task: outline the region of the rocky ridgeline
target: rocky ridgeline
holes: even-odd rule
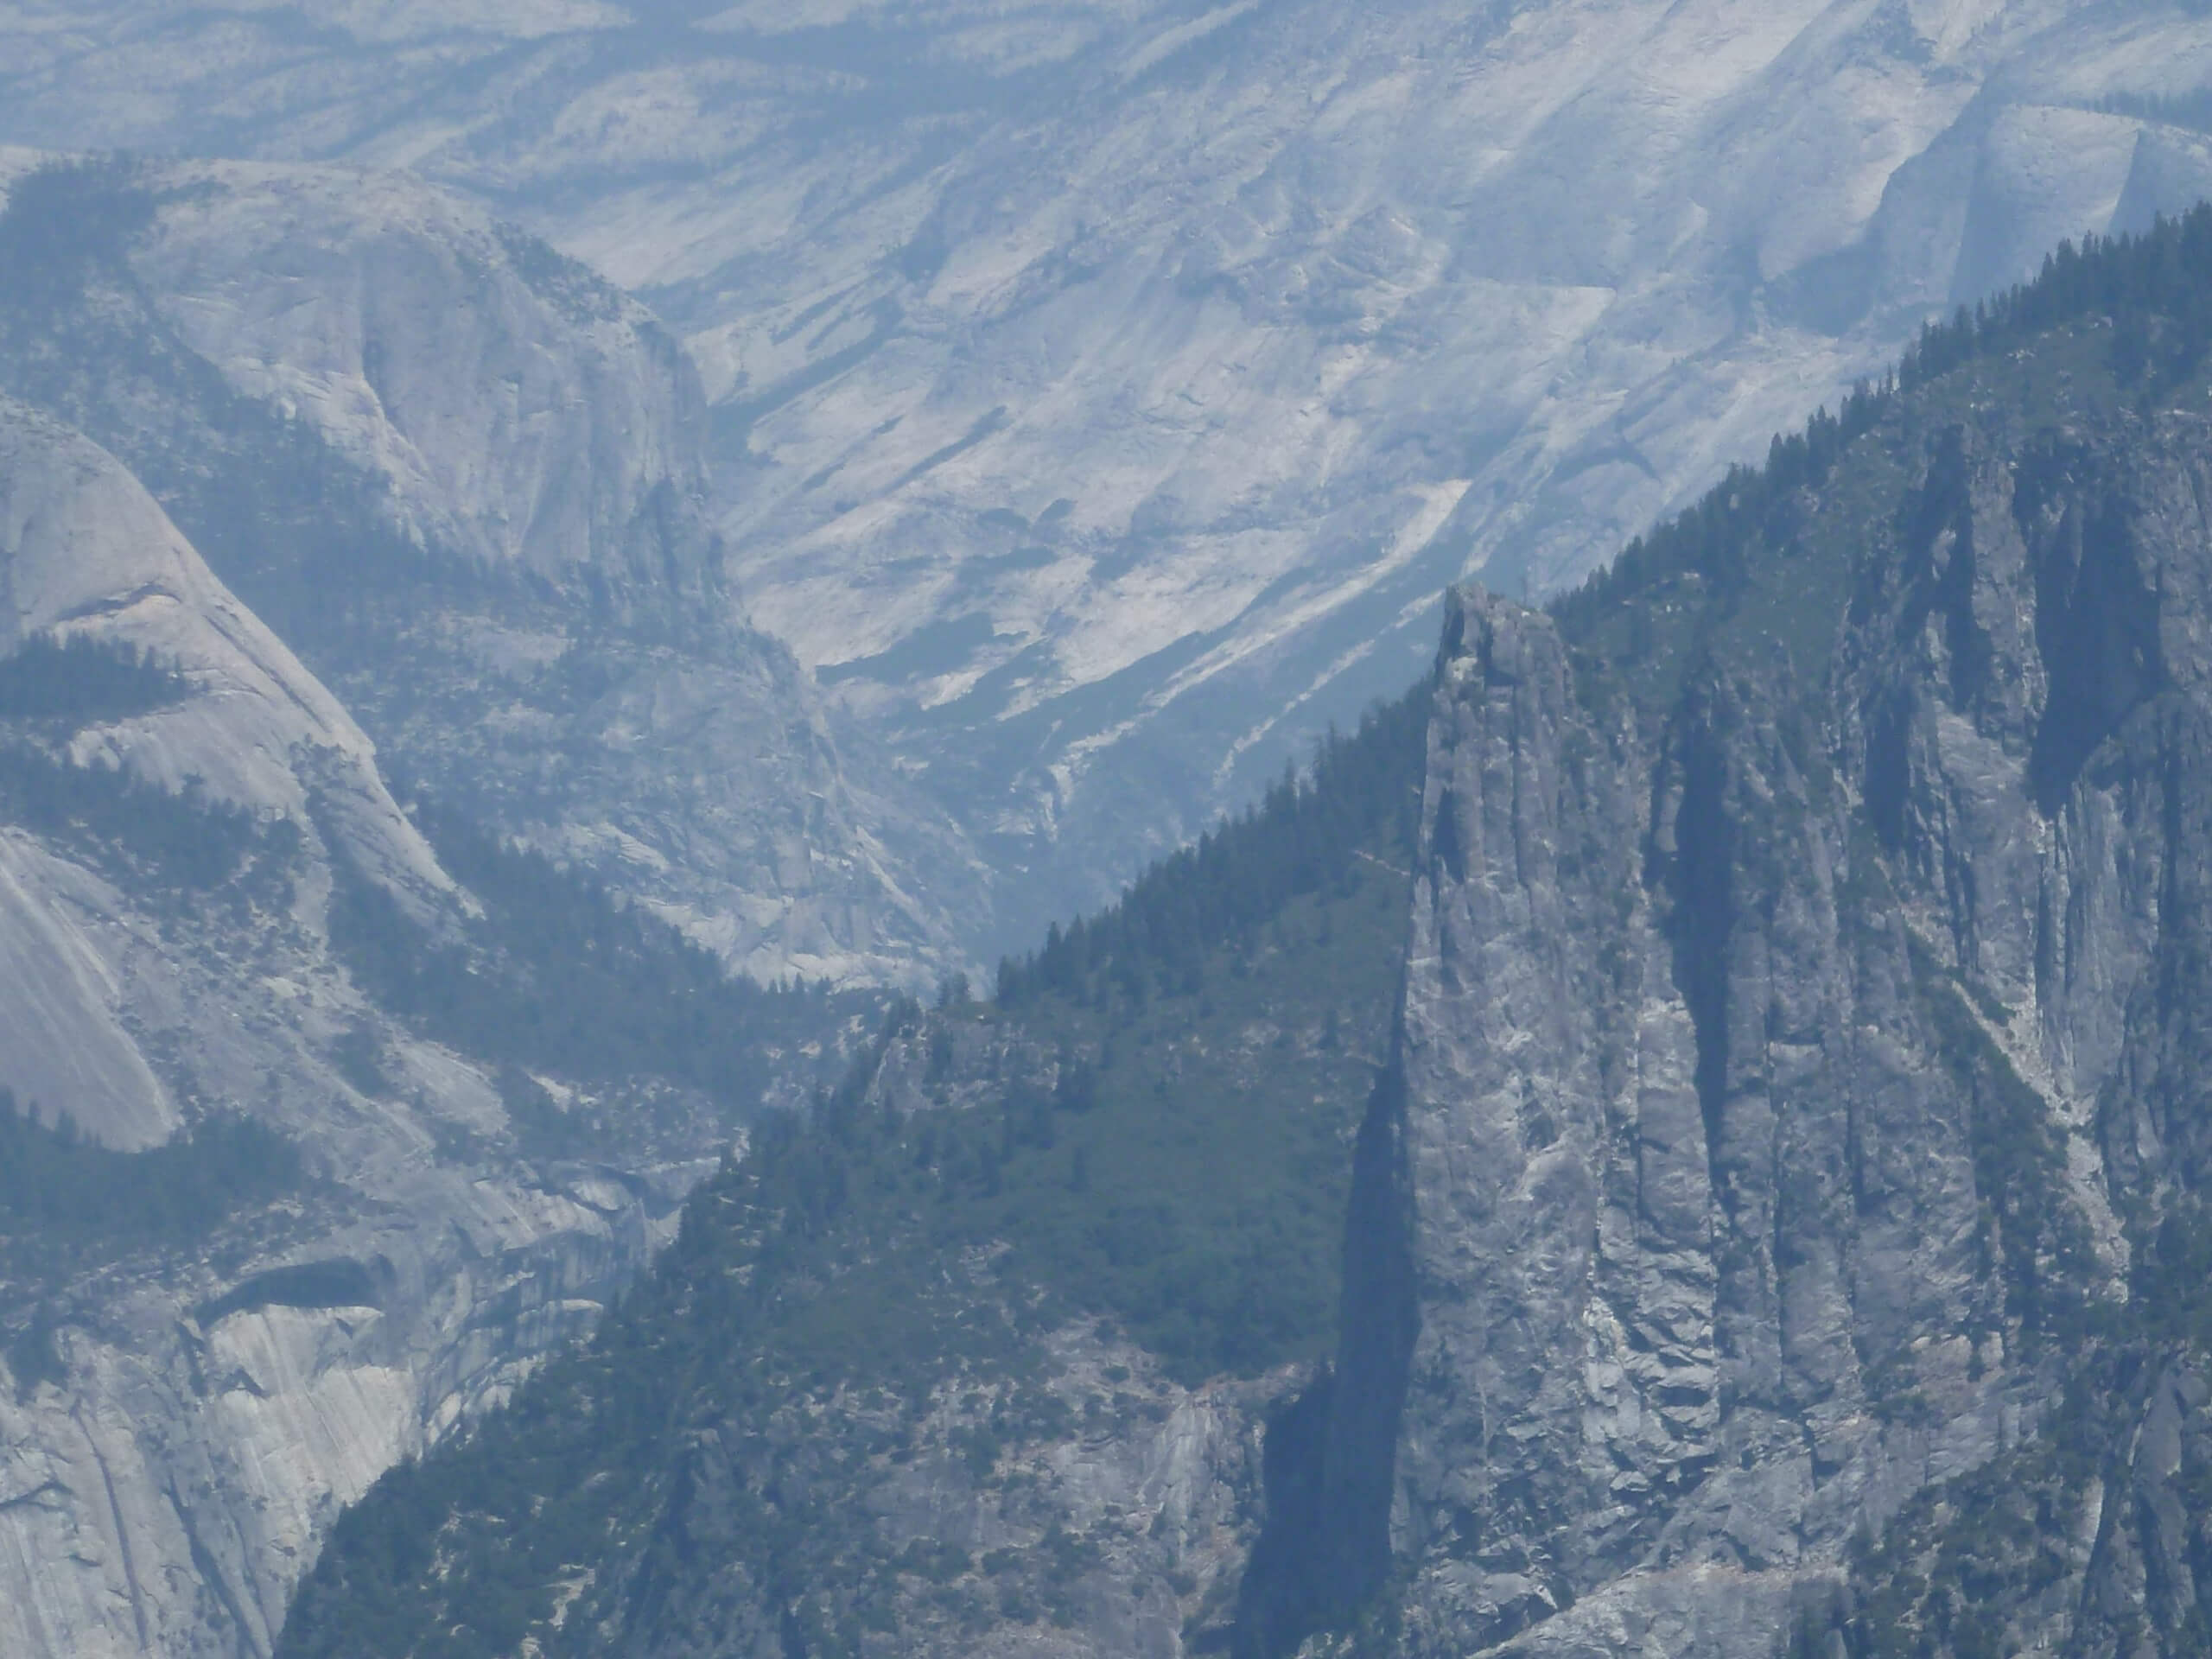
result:
[[[1333,1363],[1238,1365],[1185,1336],[1093,1259],[1052,1254],[1055,1212],[1108,1239],[1113,1218],[1069,1144],[1099,1122],[1128,1146],[1150,1098],[1192,1166],[1211,1170],[1221,1107],[1188,1064],[1228,1054],[1290,1124],[1305,1085],[1265,1058],[1326,1052],[1293,999],[1357,982],[1367,950],[1278,908],[1166,999],[1127,919],[1058,939],[1001,978],[1007,1007],[907,1017],[804,1130],[707,1187],[638,1314],[497,1447],[371,1501],[310,1580],[285,1642],[302,1658],[384,1651],[354,1635],[364,1608],[395,1608],[385,1649],[431,1628],[499,1651],[942,1653],[1633,1656],[2194,1652],[2211,1554],[2203,1085],[2211,539],[2202,262],[2212,257],[2212,213],[2136,248],[2073,257],[1987,321],[1930,337],[1900,371],[1624,555],[1615,573],[1541,613],[1468,588],[1452,594],[1429,702],[1419,823],[1385,969],[1397,993],[1356,1141],[1307,1168],[1349,1168],[1349,1186],[1294,1188],[1347,1217]],[[605,1470],[650,1469],[602,1517],[486,1503],[495,1473],[594,1469],[588,1401],[664,1352],[715,1379],[655,1410],[713,1433],[606,1452]],[[408,1569],[363,1547],[406,1517],[471,1551],[468,1570]],[[1156,1482],[1166,1422],[1211,1423],[1179,1452],[1197,1486]],[[1168,1300],[1196,1325],[1232,1319],[1189,1283]],[[591,1580],[569,1615],[543,1598],[556,1567]],[[1195,1553],[1181,1529],[1198,1490],[1217,1494]],[[1243,1025],[1226,1012],[1250,987],[1276,1012]],[[1233,1187],[1264,1186],[1249,1138]],[[1390,868],[1379,842],[1344,862]]]
[[[488,1652],[2181,1653],[2211,1570],[2203,1185],[2207,327],[2119,283],[1738,475],[1694,513],[1548,614],[1463,590],[1448,605],[1416,847],[1389,949],[1344,944],[1355,906],[1271,916],[1182,982],[1079,963],[1051,1016],[966,1008],[895,1030],[815,1125],[725,1166],[692,1203],[671,1264],[597,1344],[525,1380],[675,1232],[677,1199],[733,1136],[711,1103],[680,1088],[515,1079],[382,1007],[338,937],[364,903],[426,955],[474,937],[477,896],[400,811],[381,768],[680,922],[734,962],[810,974],[898,976],[988,926],[988,885],[956,826],[1071,865],[1125,854],[1235,772],[1155,786],[1145,734],[1233,730],[1240,745],[1345,665],[1388,662],[1441,575],[1510,541],[1537,572],[1606,540],[1574,526],[1669,498],[1707,464],[1713,406],[1764,429],[1815,335],[1835,384],[1927,302],[1980,289],[2075,221],[2031,188],[2054,154],[2084,193],[2063,210],[2138,223],[2207,175],[2183,101],[2202,21],[2164,16],[2098,35],[2103,15],[1914,6],[1897,49],[1959,105],[1944,143],[1850,169],[1858,241],[1834,245],[1747,208],[1712,315],[1781,317],[1709,358],[1659,351],[1643,424],[1468,423],[1464,454],[1386,422],[1332,517],[1263,419],[1216,423],[1264,465],[1211,496],[1182,478],[1184,416],[1103,470],[1120,496],[1088,505],[1039,481],[1082,423],[1033,420],[963,357],[956,397],[907,339],[897,301],[1095,313],[1099,271],[1275,339],[1291,402],[1346,340],[1454,369],[1452,223],[1425,230],[1365,186],[1317,219],[1314,246],[1267,250],[1303,209],[1238,187],[1238,208],[1167,258],[1141,225],[1096,261],[1039,238],[1042,273],[986,280],[1003,227],[933,207],[871,247],[814,318],[721,339],[724,457],[768,456],[720,505],[772,544],[747,552],[853,703],[910,722],[960,811],[926,806],[747,620],[704,498],[705,399],[667,336],[584,270],[413,183],[232,162],[51,167],[10,161],[0,223],[0,644],[60,638],[143,654],[169,677],[141,709],[23,717],[5,780],[102,778],[190,845],[101,830],[70,795],[0,829],[0,1077],[118,1147],[196,1130],[229,1107],[286,1132],[308,1165],[290,1195],[232,1218],[188,1251],[149,1247],[16,1276],[0,1399],[0,1646],[94,1653],[371,1651],[383,1624],[416,1615]],[[1215,1193],[1261,1186],[1266,1136],[1200,1145],[1230,1106],[1317,1109],[1274,1208],[1203,1271],[1148,1280],[1154,1248]],[[1213,1283],[1322,1275],[1267,1251],[1349,1201],[1340,1328],[1313,1319],[1225,1359]],[[1275,547],[1198,635],[1158,551]],[[1151,666],[1055,726],[1064,696],[1130,665],[1064,621],[1128,585]],[[1486,227],[1585,153],[1549,92],[1533,125],[1572,139],[1453,197]],[[1176,68],[1219,91],[1347,56],[1332,16],[1268,31],[1285,55]],[[1542,337],[1590,360],[1592,339],[1641,349],[1685,315],[1677,294]],[[864,640],[816,602],[890,533],[922,550],[884,566]],[[463,1421],[482,1439],[384,1484],[341,1531],[288,1632],[285,1603],[344,1505]],[[1171,1203],[1080,1204],[1139,1124]],[[1360,16],[1373,62],[1423,61],[1429,13]],[[1620,108],[1678,60],[1632,48],[1587,106]],[[1727,124],[1774,54],[1691,75]],[[655,1408],[632,1447],[591,1415],[632,1386]],[[1396,1002],[1338,995],[1360,963],[1386,966]],[[1325,521],[1342,567],[1268,527]],[[1646,187],[1677,204],[1710,146]],[[1607,249],[1560,293],[1613,292]],[[1109,391],[1120,345],[1064,368]],[[594,1116],[594,1150],[529,1140]],[[1355,1143],[1330,1116],[1377,1080]]]
[[[2151,1241],[2197,1204],[2200,1084],[2178,1065],[2200,1023],[2207,699],[2201,640],[2212,601],[2212,552],[2201,509],[2212,429],[2191,409],[2146,417],[2082,397],[2024,411],[2021,380],[1993,368],[1887,419],[1795,513],[1656,701],[1623,699],[1637,661],[1593,662],[1588,631],[1468,590],[1452,600],[1435,714],[1399,1059],[1362,1136],[1342,1357],[1299,1452],[1312,1484],[1274,1516],[1249,1596],[1262,1649],[1379,1597],[1400,1652],[1599,1656],[1643,1651],[1879,1653],[1924,1630],[1941,1651],[2173,1652],[2202,1616],[2184,1573],[2201,1546],[2181,1448],[2201,1445],[2201,1359],[2133,1350]],[[1706,584],[1688,572],[1618,602],[1654,607]],[[2084,1345],[2113,1357],[2079,1376],[2096,1406],[2062,1405]],[[2005,1548],[1963,1549],[1961,1529],[2002,1534]],[[1951,1604],[1935,1570],[1950,1543]]]

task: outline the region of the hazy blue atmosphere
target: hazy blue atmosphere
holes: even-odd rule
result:
[[[2211,1636],[2212,1328],[2205,1325],[2212,861],[2212,15],[2136,0],[1373,0],[110,3],[0,4],[0,1656],[1325,1658],[2187,1655]]]

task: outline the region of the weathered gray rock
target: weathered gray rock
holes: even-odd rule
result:
[[[244,1110],[296,1139],[321,1184],[194,1258],[150,1250],[91,1267],[67,1282],[0,1282],[0,1327],[16,1338],[35,1312],[49,1319],[60,1381],[0,1370],[0,1651],[20,1655],[264,1654],[332,1520],[385,1468],[493,1402],[551,1348],[575,1334],[667,1237],[683,1194],[719,1148],[641,1133],[621,1177],[583,1167],[539,1170],[496,1149],[506,1140],[500,1096],[478,1068],[397,1028],[352,983],[328,939],[334,861],[342,859],[435,930],[471,906],[391,799],[369,741],[333,696],[220,582],[145,491],[111,454],[46,416],[0,399],[0,646],[45,632],[149,651],[184,676],[181,702],[70,734],[71,754],[173,791],[194,779],[208,798],[292,827],[302,850],[279,881],[206,902],[109,868],[68,835],[0,826],[0,1083],[118,1148],[149,1146],[214,1108]],[[337,1060],[340,1039],[365,1030],[386,1052],[390,1089],[365,1095]],[[482,1151],[461,1163],[437,1151],[451,1135],[476,1136]],[[315,1294],[268,1272],[319,1266]]]
[[[25,1388],[0,1372],[0,1645],[29,1655],[267,1654],[296,1585],[340,1510],[394,1464],[504,1397],[545,1353],[586,1332],[603,1305],[667,1240],[690,1171],[668,1170],[654,1188],[585,1180],[564,1191],[416,1168],[403,1205],[391,1176],[363,1179],[382,1216],[332,1235],[307,1221],[283,1255],[353,1268],[369,1287],[329,1306],[251,1306],[200,1324],[193,1294],[233,1290],[205,1269],[187,1277],[123,1273],[98,1286],[53,1287],[63,1324],[55,1338],[67,1381]]]
[[[2194,412],[2146,417],[2086,398],[2039,422],[1970,383],[1956,397],[1905,405],[1809,498],[1745,597],[1662,668],[1576,660],[1571,627],[1472,589],[1452,596],[1436,701],[1398,1064],[1363,1137],[1343,1352],[1312,1447],[1323,1495],[1305,1510],[1278,1506],[1268,1550],[1306,1570],[1255,1580],[1246,1634],[1263,1650],[1363,1595],[1383,1595],[1408,1653],[1770,1655],[1844,1583],[1853,1535],[1878,1535],[1924,1488],[2041,1458],[2072,1308],[2125,1304],[2131,1254],[2202,1182],[2202,879],[2209,777],[2203,637],[2212,620],[2212,543],[2202,516],[2212,429]],[[2181,1629],[2188,1505],[2166,1485],[2180,1458],[2136,1449],[2136,1521],[2100,1533],[2082,1479],[2022,1536],[2083,1530],[2071,1584],[1998,1611],[2024,1640],[2046,1614],[2107,1652],[2133,1616]],[[2111,1408],[2145,1446],[2201,1403],[2178,1382]]]
[[[309,791],[328,804],[324,820],[345,840],[340,850],[425,917],[459,900],[454,885],[385,789],[368,738],[282,644],[222,586],[141,486],[111,456],[76,433],[8,399],[0,402],[0,649],[38,633],[83,639],[145,651],[184,674],[191,694],[170,708],[75,732],[68,747],[76,763],[123,768],[172,793],[193,779],[215,800],[309,827]],[[164,1138],[179,1122],[174,1101],[145,1067],[121,1019],[133,939],[125,918],[137,899],[61,864],[26,836],[10,836],[8,886],[16,921],[2,945],[22,964],[1,1006],[9,1082],[22,1093],[77,1112],[85,1128],[111,1145],[137,1147]]]
[[[639,305],[581,266],[454,196],[394,174],[221,162],[50,169],[13,152],[15,238],[55,272],[13,297],[0,384],[93,433],[137,469],[224,575],[346,701],[401,776],[505,832],[596,872],[756,976],[920,981],[989,931],[988,886],[963,836],[846,722],[835,719],[788,650],[749,626],[704,506],[703,397],[683,349]]]

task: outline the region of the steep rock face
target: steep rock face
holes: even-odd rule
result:
[[[727,579],[725,547],[703,515],[700,390],[683,351],[641,308],[573,262],[457,200],[395,175],[240,164],[41,167],[19,155],[5,234],[25,272],[12,304],[6,378],[16,391],[93,432],[137,467],[218,568],[376,732],[390,766],[500,830],[598,871],[753,973],[893,978],[959,949],[984,910],[978,875],[958,834],[851,733],[840,733],[790,652],[747,625]]]
[[[1420,1329],[1409,1356],[1389,1524],[1393,1553],[1420,1563],[1405,1612],[1414,1651],[1491,1645],[1535,1625],[1548,1651],[1606,1650],[1611,1631],[1668,1611],[1716,1650],[1732,1621],[1763,1652],[1793,1573],[1834,1556],[1866,1510],[1880,1518],[1887,1470],[1937,1476],[1979,1463],[2020,1430],[2021,1397],[1973,1334],[2004,1324],[1974,1249],[1980,1210],[1971,1149],[1971,1106],[1936,1059],[1940,1038],[1918,1008],[1904,925],[1845,936],[1835,886],[1849,875],[1847,826],[1813,806],[1811,787],[1770,717],[1773,687],[1723,679],[1691,703],[1656,766],[1621,766],[1624,734],[1578,717],[1562,645],[1543,624],[1487,600],[1468,606],[1437,723],[1430,786],[1436,861],[1417,900],[1406,1007],[1402,1146]],[[1902,1363],[1934,1417],[1890,1429],[1876,1411]]]
[[[1316,1446],[1319,1503],[1278,1505],[1276,1550],[1308,1569],[1255,1599],[1245,1629],[1262,1649],[1360,1594],[1382,1598],[1404,1652],[1770,1654],[1850,1583],[1849,1653],[1870,1653],[1883,1591],[1936,1560],[1942,1524],[2018,1510],[2015,1540],[2080,1537],[2080,1559],[2056,1580],[2018,1555],[2018,1600],[1973,1590],[2018,1639],[2071,1627],[2094,1653],[2199,1616],[2171,1567],[2195,1549],[2191,1502],[2171,1491],[2183,1419],[2199,1405],[2190,1361],[2116,1357],[2088,1385],[2112,1421],[2092,1433],[2058,1395],[2085,1332],[2127,1329],[2147,1243],[2199,1191],[2200,877],[2207,756],[2202,659],[2212,535],[2201,510],[2212,430],[2192,409],[2151,416],[2065,391],[2035,409],[1993,368],[1885,422],[1751,555],[1751,573],[1664,675],[1590,656],[1588,633],[1471,590],[1453,596],[1435,713],[1399,1060],[1363,1135],[1344,1352]],[[1705,609],[1695,575],[1645,588],[1638,603]],[[1896,1522],[1895,1560],[1871,1577],[1852,1547]]]
[[[294,1590],[338,1514],[388,1468],[503,1398],[543,1355],[586,1332],[605,1302],[664,1245],[690,1172],[671,1168],[652,1185],[582,1179],[535,1190],[414,1169],[404,1202],[395,1168],[365,1174],[372,1217],[334,1234],[311,1217],[296,1220],[276,1257],[302,1257],[339,1287],[308,1294],[275,1280],[269,1303],[208,1264],[181,1275],[137,1264],[96,1284],[44,1287],[62,1325],[54,1340],[65,1382],[9,1378],[1,1397],[0,1642],[23,1656],[270,1653]]]
[[[345,856],[397,891],[418,914],[457,901],[453,884],[392,800],[375,767],[373,747],[349,716],[270,632],[225,589],[136,480],[89,440],[8,399],[0,401],[0,650],[35,635],[86,639],[148,652],[183,675],[189,693],[174,705],[73,733],[67,745],[72,763],[125,771],[171,794],[192,785],[216,799],[254,813],[306,823],[312,791]],[[9,1084],[29,1096],[80,1112],[85,1128],[111,1145],[130,1147],[165,1138],[179,1119],[118,1020],[124,968],[94,930],[69,918],[78,906],[113,920],[130,899],[61,873],[26,839],[11,845],[10,950],[22,967],[7,1002]],[[112,948],[130,949],[125,931],[108,934]]]
[[[368,1001],[332,950],[329,917],[341,865],[435,936],[458,926],[472,905],[391,800],[369,741],[335,700],[219,582],[144,490],[110,454],[42,415],[0,399],[0,643],[57,636],[148,653],[177,677],[159,707],[90,721],[0,717],[8,759],[0,852],[0,1085],[116,1148],[145,1147],[227,1109],[289,1135],[316,1177],[310,1189],[239,1219],[200,1247],[95,1252],[58,1278],[0,1262],[0,1649],[21,1655],[266,1654],[292,1592],[334,1517],[385,1468],[503,1394],[651,1258],[714,1144],[639,1132],[626,1172],[532,1165],[493,1150],[508,1134],[503,1102],[483,1069],[408,1034]],[[92,812],[48,812],[35,791],[74,776],[111,779],[79,803],[124,787],[123,812],[166,827],[152,842]],[[381,1054],[377,1077],[346,1062],[349,1043]]]
[[[227,163],[165,168],[156,187],[167,201],[130,261],[158,313],[234,390],[311,423],[345,459],[387,483],[390,515],[410,536],[492,568],[516,567],[560,587],[589,587],[619,611],[639,606],[671,613],[724,609],[719,545],[690,510],[705,485],[701,445],[704,399],[682,347],[642,307],[589,271],[460,200],[393,174]]]
[[[1439,588],[1479,569],[1497,591],[1541,593],[1578,575],[1809,408],[1884,365],[1929,315],[2030,273],[2059,237],[2139,226],[2208,188],[2201,105],[2212,31],[2186,8],[1929,0],[1891,5],[1545,2],[1540,5],[1062,3],[1007,10],[959,0],[812,6],[531,5],[499,12],[245,3],[157,16],[123,3],[73,10],[66,37],[31,7],[9,16],[4,132],[30,142],[405,165],[487,199],[650,300],[692,343],[715,405],[720,505],[757,619],[928,759],[940,795],[1033,886],[1011,936],[1108,896],[1123,876],[1264,783],[1324,723],[1409,683],[1431,648]]]

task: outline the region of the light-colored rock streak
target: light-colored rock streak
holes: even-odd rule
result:
[[[457,31],[423,11],[218,6],[172,20],[115,1],[72,10],[67,54],[47,10],[0,8],[0,137],[405,164],[492,201],[652,301],[690,342],[714,405],[719,510],[753,615],[926,759],[971,830],[1016,837],[1032,912],[1103,897],[1143,859],[1250,794],[1325,724],[1409,683],[1429,652],[1438,588],[1476,569],[1504,591],[1538,593],[1586,573],[1657,516],[1892,359],[1929,314],[2031,272],[2057,237],[2139,226],[2212,185],[2212,148],[2157,109],[2212,78],[2212,23],[2175,11],[2003,0],[1869,8],[1853,0],[1558,0],[1475,13],[1437,0],[1223,5],[1060,1],[1009,17],[956,0],[734,10],[688,29],[554,6]],[[523,365],[513,405],[456,423],[448,398],[385,396],[356,346],[394,301],[332,288],[334,256],[251,232],[229,249],[182,208],[162,270],[199,273],[178,322],[241,383],[299,396],[395,479],[416,511],[504,546],[567,442],[517,424],[562,378]],[[1402,556],[1425,492],[1470,480],[1443,529]],[[391,238],[344,232],[324,240],[385,270]],[[271,225],[330,231],[308,188]],[[289,281],[257,293],[242,273],[266,255]],[[402,73],[418,95],[397,109],[384,91]],[[643,411],[614,372],[598,391]]]
[[[48,1123],[67,1109],[89,1132],[111,1145],[132,1148],[164,1141],[179,1122],[175,1104],[140,1052],[121,1019],[122,984],[114,967],[93,941],[122,928],[123,905],[113,893],[89,874],[48,855],[26,836],[0,830],[0,1085],[12,1090],[21,1108],[36,1108]]]

